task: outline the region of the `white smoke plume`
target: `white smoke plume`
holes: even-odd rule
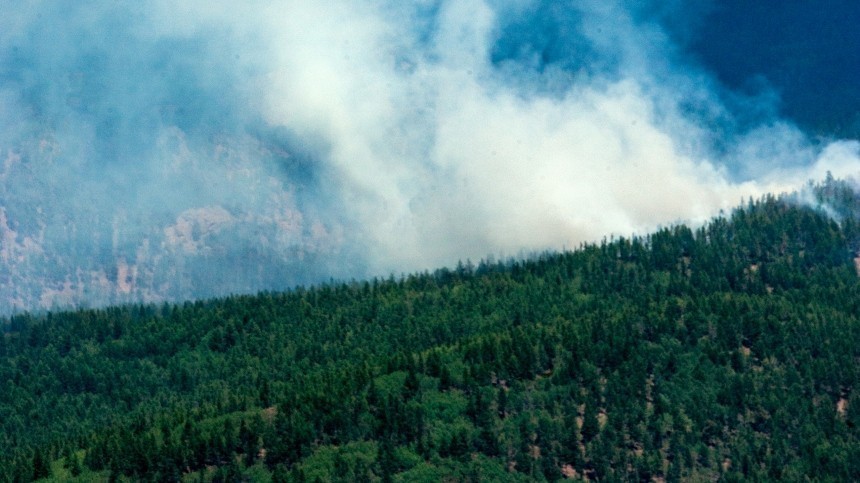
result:
[[[611,234],[645,233],[657,226],[680,221],[699,223],[751,196],[794,189],[829,172],[838,177],[856,177],[860,164],[856,141],[814,141],[789,121],[774,115],[777,96],[771,93],[749,96],[728,92],[707,70],[682,54],[676,39],[660,24],[621,0],[557,3],[530,1],[296,1],[74,2],[45,0],[10,9],[0,22],[0,307],[4,311],[66,305],[168,300],[289,287],[300,283],[428,269],[486,255],[569,247]]]

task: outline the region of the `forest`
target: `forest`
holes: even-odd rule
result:
[[[799,193],[753,199],[700,227],[670,226],[645,236],[614,237],[566,252],[537,254],[525,259],[466,261],[448,269],[363,281],[336,282],[286,291],[165,305],[138,305],[38,314],[17,314],[0,321],[0,481],[376,482],[425,481],[718,481],[767,480],[860,481],[860,282],[860,198],[848,182],[830,178]]]

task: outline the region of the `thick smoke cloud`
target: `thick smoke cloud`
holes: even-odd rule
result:
[[[449,265],[461,259],[572,246],[610,234],[644,233],[658,225],[681,221],[700,222],[752,195],[791,189],[831,171],[837,176],[854,176],[858,169],[858,144],[846,140],[822,145],[776,114],[778,97],[768,90],[747,96],[727,89],[680,49],[683,29],[707,12],[707,1],[694,8],[664,3],[660,9],[605,1],[564,3],[539,1],[259,2],[32,2],[0,20],[0,312],[68,305],[170,300],[281,288],[333,278],[356,278]]]

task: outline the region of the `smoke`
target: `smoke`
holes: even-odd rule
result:
[[[611,234],[644,233],[658,225],[679,221],[700,222],[752,195],[797,188],[811,178],[856,176],[860,159],[856,141],[818,142],[778,115],[779,96],[766,88],[750,95],[728,90],[683,50],[683,31],[708,11],[708,3],[633,8],[622,0],[566,3],[533,1],[305,2],[77,2],[45,1],[7,8],[0,29],[0,312],[43,307],[184,299],[285,287],[335,278],[357,278],[450,265],[460,259],[573,246]]]

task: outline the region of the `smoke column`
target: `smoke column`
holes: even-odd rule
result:
[[[4,5],[0,26],[0,313],[129,302],[156,302],[288,288],[300,284],[430,269],[470,258],[573,246],[611,234],[643,234],[661,224],[703,221],[749,196],[792,189],[826,174],[854,178],[860,166],[857,141],[815,139],[780,115],[780,94],[764,81],[756,89],[738,89],[724,82],[688,50],[690,30],[710,12],[709,2],[647,4],[621,1],[552,2],[471,0],[402,2],[184,1],[44,1]]]

